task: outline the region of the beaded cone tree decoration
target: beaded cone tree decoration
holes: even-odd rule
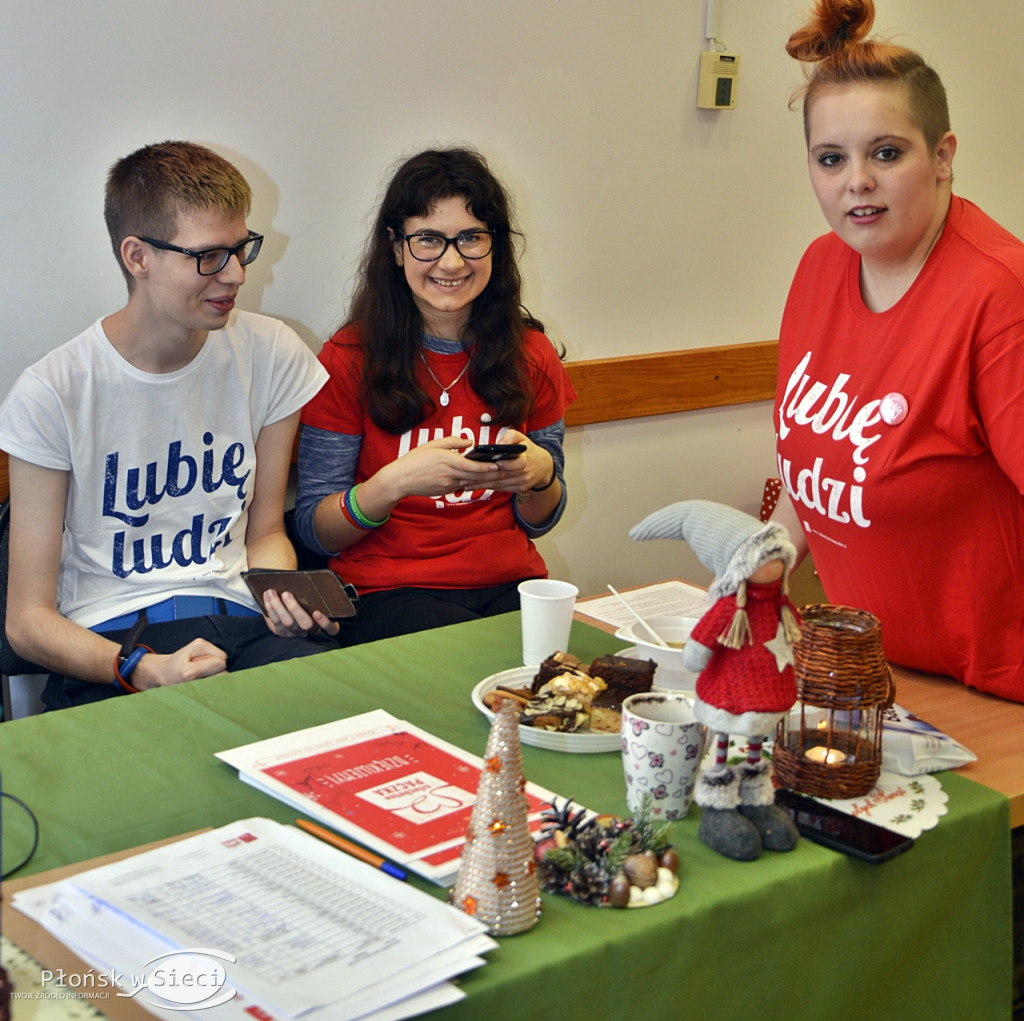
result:
[[[503,699],[500,704],[491,727],[475,803],[471,815],[459,872],[449,899],[452,904],[481,921],[492,935],[511,935],[525,931],[536,924],[542,909],[539,882],[536,872],[533,841],[530,834],[516,709],[512,699]]]

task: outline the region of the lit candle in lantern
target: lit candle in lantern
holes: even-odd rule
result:
[[[824,746],[814,746],[805,751],[805,757],[810,760],[828,765],[843,763],[847,761],[847,755],[839,749],[829,749]]]
[[[802,640],[794,645],[797,710],[782,720],[777,731],[773,757],[776,777],[780,785],[817,797],[846,799],[869,793],[880,776],[882,719],[885,709],[892,704],[894,693],[891,670],[885,659],[881,641],[881,624],[868,611],[846,606],[819,604],[802,607]]]

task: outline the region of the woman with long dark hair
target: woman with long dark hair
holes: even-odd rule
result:
[[[361,592],[359,621],[340,636],[351,644],[518,609],[517,583],[548,573],[532,540],[557,524],[566,502],[563,468],[564,409],[576,396],[558,355],[539,322],[523,309],[509,198],[479,153],[459,148],[425,151],[405,161],[393,176],[377,214],[346,323],[324,346],[319,357],[332,378],[302,415],[296,521],[299,534],[310,549],[328,555],[331,568]],[[522,451],[508,460],[478,461],[466,456],[475,447],[497,443],[522,445]]]

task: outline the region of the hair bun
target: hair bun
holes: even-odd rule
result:
[[[875,12],[873,0],[818,0],[808,22],[791,35],[786,47],[787,53],[796,59],[807,62],[817,62],[831,57],[838,51],[865,38],[873,25]]]

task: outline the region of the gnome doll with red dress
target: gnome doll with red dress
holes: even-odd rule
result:
[[[672,538],[686,540],[700,561],[716,575],[709,589],[712,604],[693,629],[683,652],[684,666],[698,674],[694,715],[716,735],[716,765],[700,772],[694,798],[702,809],[699,838],[715,851],[737,860],[755,860],[764,849],[786,851],[794,849],[800,837],[788,815],[775,805],[770,763],[762,757],[762,743],[796,701],[793,644],[800,636],[800,616],[786,593],[786,583],[797,554],[783,525],[762,522],[743,512],[718,503],[697,500],[675,503],[653,513],[629,531],[632,539]],[[729,735],[741,735],[747,739],[747,761],[735,767],[728,764]]]

